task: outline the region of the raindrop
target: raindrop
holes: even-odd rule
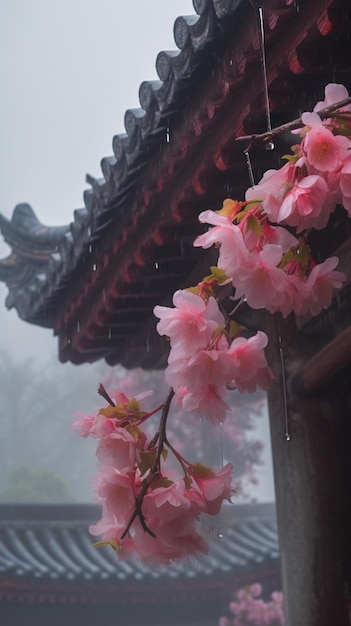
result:
[[[233,61],[234,60],[230,59],[229,64],[232,65],[233,65]]]
[[[80,333],[80,323],[78,320],[77,325],[77,332]]]
[[[109,327],[108,332],[108,337],[110,341],[111,338],[111,327]]]
[[[67,344],[70,345],[71,341],[70,339],[67,339]]]
[[[147,335],[146,340],[146,350],[149,354],[150,350],[150,346],[149,335]]]
[[[220,540],[224,538],[224,534],[220,531],[218,531],[217,536],[218,540]]]
[[[167,126],[166,131],[166,142],[169,143],[170,141],[170,130]]]
[[[159,264],[156,260],[155,265],[155,269],[158,270],[159,268]]]
[[[249,178],[251,187],[253,187],[255,184],[254,176],[249,151],[247,148],[244,152],[245,157],[248,170]]]
[[[93,265],[93,271],[96,271],[97,267],[95,263]]]
[[[285,432],[284,437],[286,441],[291,441],[291,436],[289,430],[288,406],[287,399],[287,391],[285,371],[284,352],[283,354],[282,339],[279,334],[279,343],[280,345],[279,349],[281,366],[282,380],[283,405],[284,416]]]
[[[103,290],[102,292],[103,302],[106,302],[106,293],[104,289]]]
[[[90,243],[89,248],[89,253],[92,253],[92,246]]]
[[[263,8],[259,6],[258,11],[258,23],[259,37],[260,55],[261,67],[263,78],[264,96],[266,113],[267,129],[269,132],[272,128],[271,123],[270,107],[269,98],[268,82],[266,62],[265,39],[264,21]],[[267,149],[273,149],[272,147]]]
[[[264,146],[267,151],[271,151],[274,150],[275,146],[273,142],[271,141],[270,141],[266,143],[265,144]]]
[[[224,455],[223,436],[223,424],[221,421],[219,426],[220,440],[220,456],[221,466],[223,469],[224,465]]]

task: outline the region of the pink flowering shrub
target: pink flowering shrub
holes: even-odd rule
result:
[[[178,291],[173,296],[173,307],[155,306],[158,333],[168,338],[170,349],[165,377],[171,389],[165,401],[150,412],[142,410],[141,395],[129,398],[120,391],[109,396],[101,384],[100,393],[109,403],[95,415],[79,417],[73,428],[80,434],[96,438],[99,475],[95,481],[95,489],[102,508],[102,519],[90,530],[115,548],[121,559],[134,553],[144,560],[163,563],[206,550],[206,546],[195,524],[203,512],[215,516],[224,500],[231,501],[231,463],[216,471],[198,462],[189,462],[170,441],[166,429],[171,404],[173,400],[186,421],[202,415],[215,424],[224,422],[231,411],[228,401],[228,390],[250,393],[268,388],[274,378],[264,353],[269,338],[262,332],[253,333],[235,323],[222,307],[220,292],[222,285],[231,286],[235,309],[245,302],[254,309],[264,309],[273,314],[315,316],[330,305],[334,296],[343,286],[347,276],[337,270],[338,260],[335,256],[316,263],[308,243],[310,229],[324,229],[337,204],[341,202],[351,215],[351,111],[349,105],[323,111],[323,105],[334,105],[348,94],[342,85],[329,84],[325,91],[325,101],[317,104],[313,112],[305,112],[301,118],[302,127],[296,131],[301,143],[294,146],[286,164],[278,170],[268,170],[258,184],[247,190],[244,201],[225,199],[221,210],[201,212],[199,221],[210,226],[209,230],[195,239],[194,246],[206,249],[214,245],[218,248],[218,263],[198,285]],[[236,620],[233,625],[240,626],[239,602],[246,601],[247,624],[272,624],[283,622],[258,622],[259,609],[267,605],[250,587],[250,592],[242,591],[237,603],[230,605]],[[151,438],[144,427],[149,418],[161,411],[160,426]],[[169,464],[169,455],[178,461],[177,470]]]
[[[262,592],[261,584],[255,583],[236,592],[234,599],[229,606],[232,617],[221,617],[219,620],[219,626],[284,626],[285,622],[283,608],[283,596],[281,592],[273,592],[269,601],[265,601],[261,596]]]

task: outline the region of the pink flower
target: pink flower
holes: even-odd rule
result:
[[[78,412],[75,412],[76,421],[72,422],[71,429],[76,432],[81,436],[85,438],[89,436],[94,436],[94,428],[96,417],[95,415],[90,415]]]
[[[195,556],[200,553],[208,553],[208,547],[202,538],[195,529],[193,522],[185,523],[178,519],[169,521],[167,524],[161,524],[154,528],[157,535],[157,539],[144,532],[138,520],[136,522],[129,537],[125,539],[117,553],[118,557],[122,560],[128,558],[131,554],[135,553],[141,561],[151,563],[166,565],[175,560],[183,559],[189,556]]]
[[[317,112],[324,108],[337,103],[347,98],[349,94],[345,86],[341,84],[333,83],[329,83],[325,88],[325,100],[317,103],[314,108],[314,112]],[[351,105],[347,105],[340,110],[343,111],[351,111]]]
[[[282,249],[280,245],[268,244],[259,252],[252,252],[249,263],[245,266],[233,277],[232,282],[236,289],[235,298],[246,297],[248,305],[255,309],[264,308],[273,313],[282,307],[286,307],[287,299],[290,301],[290,297],[288,291],[288,280],[284,271],[278,268],[282,258]]]
[[[123,473],[133,471],[136,463],[136,453],[138,440],[124,428],[117,427],[108,436],[102,437],[97,447],[96,454],[98,459],[101,464],[114,466],[115,469]]]
[[[184,410],[200,417],[204,417],[216,424],[224,422],[227,416],[227,412],[231,410],[229,406],[225,401],[225,397],[227,396],[227,389],[222,385],[216,388],[213,384],[193,392],[183,388],[180,392],[181,394],[181,405]],[[179,392],[177,389],[177,396]]]
[[[306,284],[307,299],[302,314],[309,313],[315,316],[324,308],[328,308],[331,304],[333,296],[337,290],[340,290],[346,279],[346,275],[339,271],[333,271],[339,261],[337,257],[330,257],[320,264],[314,267],[307,279]]]
[[[350,140],[346,137],[339,135],[335,135],[327,128],[324,125],[317,113],[304,113],[302,116],[302,122],[312,129],[304,137],[301,145],[301,149],[306,158],[307,165],[313,168],[319,172],[334,172],[341,168],[344,161],[347,157],[350,146]]]
[[[328,221],[330,214],[335,209],[335,203],[326,182],[321,176],[315,175],[309,175],[296,182],[282,200],[280,207],[277,214],[277,221],[281,223],[287,223],[288,225],[297,227],[297,232],[313,227],[317,229],[321,229],[325,227]]]
[[[295,166],[290,163],[286,163],[283,167],[278,170],[268,170],[263,176],[260,182],[246,191],[245,197],[247,201],[255,201],[262,202],[262,207],[272,222],[278,222],[278,215],[281,203],[284,197],[294,183],[298,170]]]
[[[153,530],[156,525],[167,523],[185,514],[191,509],[191,502],[186,496],[185,484],[182,477],[166,487],[158,487],[154,489],[150,489],[144,499],[143,504],[143,513],[148,523]],[[198,514],[198,508],[194,516],[195,518]]]
[[[225,337],[221,337],[222,341],[219,342],[219,349],[214,348],[205,350],[199,350],[186,359],[178,359],[171,362],[166,369],[165,375],[167,383],[174,388],[179,387],[186,387],[192,391],[196,391],[210,385],[216,386],[225,384],[224,382],[228,377],[228,373],[230,366],[230,361],[227,356],[228,343]]]
[[[224,318],[218,307],[216,300],[211,296],[207,303],[199,296],[189,291],[183,290],[175,291],[173,298],[174,308],[159,306],[154,307],[154,314],[161,319],[157,325],[157,330],[160,335],[165,335],[170,338],[172,350],[169,357],[169,361],[189,355],[195,351],[206,347],[210,341],[213,333],[218,327],[224,325]]]
[[[227,463],[222,469],[217,472],[200,464],[195,464],[192,469],[193,476],[202,494],[206,504],[206,512],[211,515],[216,515],[220,510],[224,499],[231,503],[231,496],[234,492],[231,480],[232,480],[232,471],[233,467],[231,463]]]
[[[255,391],[258,386],[264,389],[268,389],[272,381],[273,377],[271,370],[268,366],[264,352],[264,349],[268,342],[267,335],[259,330],[256,335],[248,339],[241,337],[234,339],[228,351],[228,355],[231,357],[232,363],[231,375],[232,379],[231,383],[235,385],[240,391],[247,391],[251,392]]]
[[[135,477],[133,473],[124,474],[116,470],[112,467],[104,467],[94,479],[94,488],[102,505],[102,520],[95,534],[100,534],[106,518],[108,527],[110,524],[112,514],[115,519],[116,525],[124,528],[133,512],[135,505],[135,496],[136,492]]]
[[[214,227],[204,234],[197,237],[193,244],[196,247],[210,248],[213,244],[220,244],[218,264],[217,262],[218,267],[224,270],[226,274],[230,277],[237,271],[237,268],[247,261],[249,252],[246,247],[241,230],[238,226],[235,225],[225,217],[209,210],[199,214],[199,222],[212,224]]]

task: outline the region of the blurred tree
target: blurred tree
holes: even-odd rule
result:
[[[0,500],[7,502],[20,502],[25,503],[29,502],[42,503],[48,503],[71,502],[74,500],[66,484],[51,471],[45,468],[34,468],[24,465],[20,465],[11,471],[6,482],[4,487],[0,493]]]

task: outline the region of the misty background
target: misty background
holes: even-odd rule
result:
[[[139,108],[138,90],[142,81],[158,79],[154,65],[159,51],[176,49],[173,36],[173,24],[178,15],[194,15],[192,0],[136,0],[130,3],[119,0],[13,0],[0,3],[0,67],[2,94],[2,112],[0,118],[1,203],[0,212],[10,219],[16,203],[28,202],[42,223],[49,225],[62,225],[72,221],[74,210],[83,206],[82,194],[86,187],[85,174],[101,177],[100,158],[112,155],[112,136],[124,132],[124,115],[127,108]],[[14,310],[5,309],[6,286],[0,282],[0,417],[1,421],[0,452],[0,497],[14,471],[14,484],[21,481],[21,472],[49,472],[63,480],[56,498],[83,501],[92,500],[89,480],[95,469],[94,442],[82,440],[69,430],[74,410],[89,411],[102,405],[96,392],[99,381],[108,375],[105,362],[78,366],[58,363],[57,342],[51,330],[39,328],[21,321]],[[264,407],[249,437],[264,441],[263,464],[257,467],[258,485],[251,485],[250,496],[258,500],[273,500],[274,496],[267,412]],[[0,236],[0,258],[6,257],[10,250]],[[218,435],[218,460],[222,454]],[[125,374],[118,370],[118,377]]]

